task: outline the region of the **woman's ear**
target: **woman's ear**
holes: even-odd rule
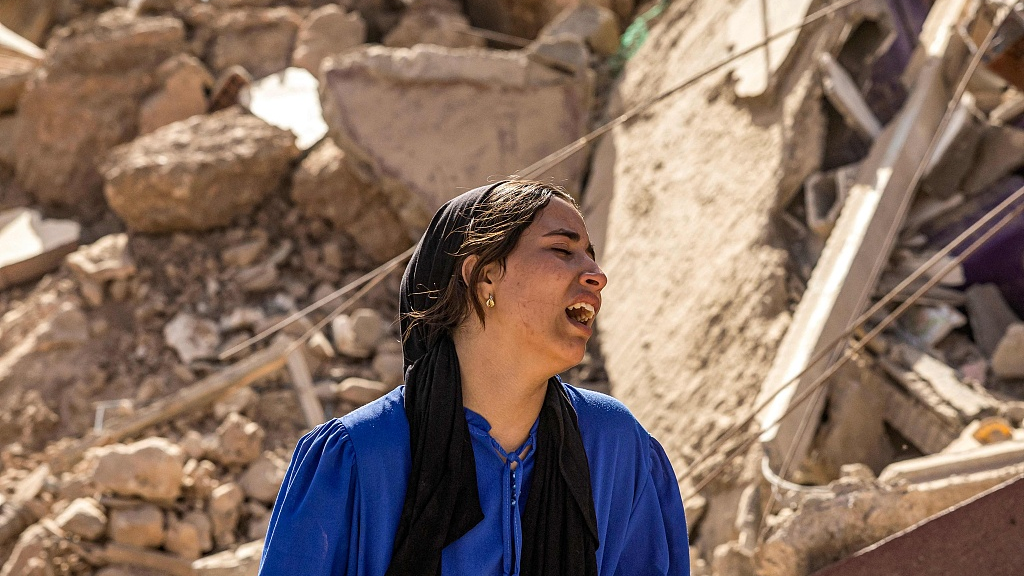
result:
[[[472,274],[473,270],[479,261],[479,257],[475,255],[469,255],[463,260],[460,272],[463,282],[473,291],[473,287],[469,285]]]
[[[499,266],[494,263],[486,265],[479,276],[478,284],[488,285],[483,287],[470,285],[471,278],[475,267],[479,264],[479,257],[475,255],[471,255],[466,257],[462,264],[460,272],[463,280],[471,293],[482,299],[486,299],[486,295],[481,295],[483,291],[487,290],[497,278],[499,271]]]

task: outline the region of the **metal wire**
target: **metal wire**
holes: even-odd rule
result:
[[[799,23],[783,29],[767,37],[761,41],[702,70],[678,84],[629,110],[577,140],[546,156],[519,172],[522,178],[536,178],[559,163],[567,159],[592,141],[674,93],[691,86],[701,79],[734,61],[763,47],[778,38],[789,34],[845,8],[863,0],[843,0],[836,4],[813,13]],[[382,274],[386,274],[395,265],[410,257],[415,250],[415,246],[342,288],[284,319],[273,326],[221,353],[217,359],[224,360],[265,339],[287,326]],[[461,31],[516,45],[527,46],[528,40],[484,29],[469,27]]]
[[[972,57],[947,105],[938,127],[930,140],[929,144],[908,185],[898,212],[903,214],[915,194],[913,194],[931,161],[940,141],[944,136],[955,110],[959,107],[968,84],[994,40],[998,31],[1001,27],[1009,14],[1009,6],[1004,6],[997,14],[992,26]],[[813,425],[814,411],[806,411],[799,424],[797,433],[790,445],[779,471],[779,476],[783,478],[787,477],[796,455],[797,439],[805,433],[808,427]],[[763,520],[774,504],[777,494],[774,486],[761,516]],[[842,356],[835,369],[828,371],[833,374],[854,356],[852,354]],[[876,277],[885,263],[880,258],[873,267],[871,276]],[[818,387],[813,395],[815,403],[826,391],[824,383]],[[897,310],[907,310],[918,298],[910,298],[903,302]],[[890,241],[898,234],[898,230],[891,230]],[[865,336],[862,347],[874,338]],[[937,275],[932,278],[942,278]]]
[[[948,262],[931,278],[860,340],[855,340],[844,353],[842,361],[831,365],[821,376],[816,379],[800,394],[796,396],[779,420],[790,414],[814,392],[826,382],[844,363],[864,349],[866,345],[903,314],[918,298],[940,282],[945,275],[949,273],[1000,230],[1024,213],[1024,203],[1021,203],[968,246],[964,251]],[[688,494],[687,498],[695,496],[726,468],[723,464],[712,469],[706,477]],[[758,435],[752,435],[730,451],[723,457],[726,463],[748,447],[757,439]],[[1024,187],[1020,187],[1011,198],[1019,199],[1024,197]],[[993,217],[1006,204],[1005,202],[988,213],[986,217]],[[692,467],[687,470],[692,475]]]

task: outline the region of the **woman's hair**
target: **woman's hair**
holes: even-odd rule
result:
[[[464,232],[465,238],[456,254],[455,272],[439,293],[431,306],[425,310],[409,312],[405,317],[410,321],[405,332],[406,338],[415,326],[424,326],[431,339],[440,333],[450,333],[467,318],[472,308],[482,323],[484,322],[484,308],[470,288],[480,281],[484,267],[496,262],[503,273],[507,258],[514,250],[524,230],[530,226],[539,211],[548,205],[553,196],[566,201],[579,213],[580,209],[574,198],[560,187],[527,180],[512,180],[497,185],[477,207],[477,213]],[[468,256],[478,256],[478,261],[470,273],[468,283],[462,278],[462,265]]]

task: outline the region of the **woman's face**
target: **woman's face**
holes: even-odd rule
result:
[[[567,202],[559,198],[552,198],[548,205],[538,212],[533,222],[522,234],[516,247],[508,257],[504,271],[491,274],[491,281],[481,283],[479,296],[483,302],[492,293],[495,303],[494,308],[485,308],[486,317],[485,332],[496,341],[503,351],[538,363],[537,368],[554,375],[578,364],[584,356],[586,344],[593,332],[594,319],[601,306],[601,292],[608,279],[596,262],[586,227],[579,213]]]

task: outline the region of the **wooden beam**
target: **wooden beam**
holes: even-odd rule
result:
[[[925,57],[913,88],[901,112],[883,131],[862,164],[860,173],[821,256],[762,387],[758,403],[783,389],[759,415],[762,433],[760,438],[772,468],[787,478],[805,459],[817,428],[826,397],[823,388],[787,415],[792,400],[809,387],[840,354],[845,341],[833,349],[828,348],[866,308],[871,294],[888,259],[909,207],[916,186],[915,177],[921,164],[927,161],[928,148],[939,127],[952,91],[944,80],[945,55],[966,0],[939,0],[931,10],[922,39]],[[825,358],[810,367],[792,386],[782,387],[807,368],[811,357],[824,352]],[[963,65],[962,54],[953,65],[959,70]]]
[[[287,365],[293,386],[298,397],[299,404],[304,416],[307,425],[312,428],[323,423],[325,419],[324,410],[314,387],[310,371],[301,347],[297,347],[287,355]]]
[[[156,424],[209,405],[228,394],[246,386],[281,369],[285,363],[285,353],[291,341],[282,339],[242,360],[192,385],[180,390],[141,409],[133,415],[111,420],[103,431],[89,433],[80,440],[59,453],[50,463],[57,472],[66,470],[80,459],[89,448],[109,444],[139,433]]]

